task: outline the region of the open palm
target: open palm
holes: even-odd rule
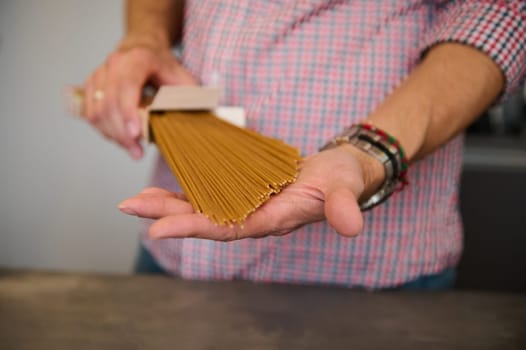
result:
[[[298,179],[278,194],[271,197],[267,202],[248,217],[243,226],[220,226],[214,223],[201,214],[195,212],[183,194],[170,192],[159,188],[147,188],[137,195],[122,202],[118,207],[127,214],[158,220],[150,226],[149,234],[154,238],[174,238],[193,237],[224,241],[228,241],[250,237],[255,238],[271,235],[284,235],[306,224],[326,219],[341,235],[354,236],[362,231],[363,219],[356,200],[363,193],[364,183],[360,164],[343,146],[315,154],[304,159],[302,163]]]

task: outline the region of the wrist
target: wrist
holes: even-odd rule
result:
[[[117,49],[121,51],[126,51],[135,48],[141,47],[150,49],[155,51],[162,50],[171,50],[171,44],[168,33],[164,33],[161,31],[146,31],[148,32],[134,33],[129,33],[121,40],[117,46]]]
[[[383,183],[384,183],[386,175],[385,169],[383,165],[379,160],[359,149],[355,145],[345,143],[338,146],[338,148],[348,153],[356,159],[361,167],[364,184],[364,188],[362,194],[360,195],[359,202],[371,197],[375,193],[376,193]]]

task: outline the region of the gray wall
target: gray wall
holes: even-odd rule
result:
[[[65,111],[63,99],[63,88],[68,84],[82,82],[92,69],[102,61],[115,44],[122,32],[122,3],[118,1],[90,0],[0,0],[0,262],[1,266],[113,272],[129,272],[136,247],[139,228],[138,220],[121,214],[115,207],[120,200],[140,190],[146,184],[155,150],[149,147],[147,159],[137,163],[130,160],[124,152],[103,139],[87,124],[69,117]]]

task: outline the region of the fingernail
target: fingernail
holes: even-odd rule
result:
[[[123,202],[118,205],[118,209],[122,212],[126,214],[131,215],[137,216],[137,212],[135,211],[125,204],[125,202]]]
[[[140,148],[138,147],[131,147],[128,151],[132,159],[137,160],[141,158],[142,156],[142,152]]]
[[[128,132],[132,138],[138,137],[140,133],[140,129],[137,123],[131,121],[129,122],[126,125]]]

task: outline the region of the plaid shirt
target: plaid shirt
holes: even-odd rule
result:
[[[225,89],[224,104],[246,106],[249,127],[297,146],[306,155],[314,152],[344,127],[365,117],[410,73],[426,50],[440,42],[461,42],[478,48],[493,58],[505,74],[508,91],[517,88],[526,70],[526,1],[335,0],[191,0],[187,3],[184,32],[183,63],[204,84],[218,84]],[[332,284],[373,288],[393,287],[423,275],[430,275],[457,264],[462,248],[462,227],[458,207],[458,190],[462,161],[462,138],[458,137],[424,159],[415,163],[409,171],[410,186],[391,197],[389,201],[365,214],[365,231],[358,238],[343,238],[324,222],[308,225],[286,236],[244,240],[226,243],[194,239],[172,239],[152,241],[144,233],[143,242],[162,266],[171,273],[192,279],[246,279],[256,281]],[[152,185],[178,191],[179,187],[164,162],[159,160]]]

